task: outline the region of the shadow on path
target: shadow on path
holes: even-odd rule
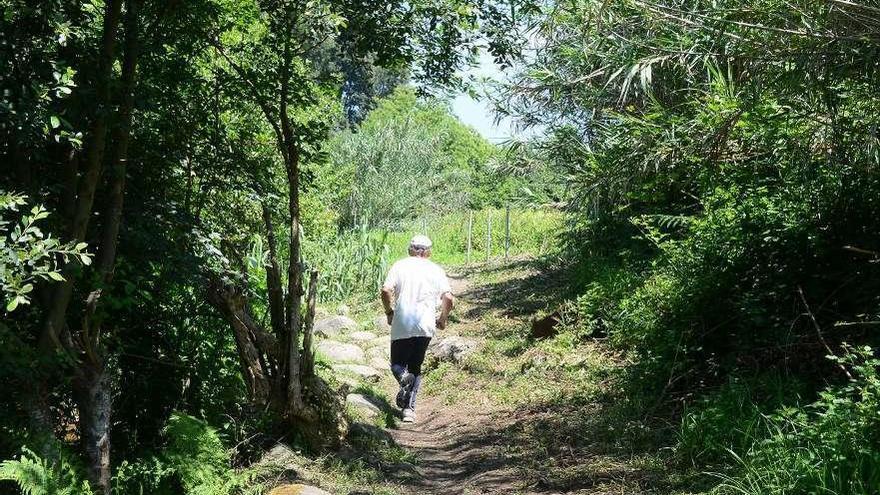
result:
[[[445,397],[424,397],[419,408],[420,420],[412,425],[401,425],[389,432],[396,443],[417,457],[415,465],[417,477],[399,478],[393,473],[388,475],[399,482],[406,493],[448,495],[462,494],[629,493],[648,493],[661,477],[656,466],[633,461],[647,448],[639,436],[646,430],[635,428],[636,434],[615,430],[626,424],[618,405],[597,400],[572,399],[549,402],[539,400],[515,409],[492,403],[477,393],[457,395],[453,388]],[[517,260],[504,265],[481,265],[451,276],[453,289],[461,302],[462,323],[479,337],[487,330],[480,320],[493,315],[512,320],[503,324],[506,331],[515,333],[523,321],[563,300],[567,289],[564,270],[553,269],[532,260]],[[488,380],[501,379],[494,375],[487,375],[465,364],[456,371],[464,374],[466,387],[479,387]],[[477,399],[464,399],[476,395]]]
[[[468,307],[463,316],[467,319],[476,320],[490,312],[495,312],[507,318],[527,318],[563,299],[567,288],[564,268],[550,267],[542,260],[522,259],[502,265],[481,265],[472,268],[463,275],[451,277],[455,280],[468,278],[489,280],[485,282],[467,289],[459,296],[468,302]],[[514,277],[504,276],[511,272],[515,273]]]

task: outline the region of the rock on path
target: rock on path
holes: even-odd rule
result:
[[[355,364],[338,364],[333,366],[333,369],[338,372],[349,373],[355,375],[364,380],[374,382],[378,382],[381,380],[381,376],[380,372],[370,366]]]
[[[382,347],[376,346],[378,347],[372,347],[367,350],[367,354],[368,358],[373,359],[381,359],[387,361],[390,357],[390,349],[388,346]]]
[[[321,319],[315,322],[313,329],[315,334],[324,337],[334,337],[345,331],[354,330],[358,328],[358,323],[346,316],[342,315],[339,315]]]
[[[385,357],[371,357],[368,364],[373,368],[377,370],[387,370],[390,366],[390,362],[389,358]]]
[[[349,336],[352,340],[360,342],[368,342],[373,340],[377,338],[377,335],[371,332],[367,331],[358,331],[350,334]]]
[[[335,362],[356,362],[361,363],[366,360],[364,352],[361,348],[355,345],[332,340],[322,340],[317,344],[316,349],[322,355]]]
[[[371,347],[381,347],[386,349],[390,349],[390,335],[382,335],[368,342]]]
[[[346,404],[355,408],[366,416],[370,418],[376,417],[382,414],[382,409],[368,397],[361,394],[350,393],[346,397]]]
[[[476,349],[477,345],[477,341],[459,336],[452,335],[433,340],[429,346],[430,351],[438,360],[456,363],[460,363],[465,357]]]
[[[377,317],[374,321],[374,326],[377,331],[381,334],[389,334],[392,327],[388,324],[386,316],[382,315]]]
[[[328,492],[313,486],[300,484],[286,484],[274,488],[268,492],[268,495],[332,495]]]

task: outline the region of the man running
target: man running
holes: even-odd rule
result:
[[[409,247],[409,257],[400,260],[393,264],[381,289],[381,298],[391,329],[391,370],[401,387],[396,398],[397,406],[401,408],[404,422],[414,423],[416,399],[422,381],[421,368],[427,348],[437,329],[444,329],[454,301],[449,282],[443,269],[428,259],[431,254],[432,241],[426,236],[418,235],[412,238]],[[438,305],[441,310],[437,316]]]

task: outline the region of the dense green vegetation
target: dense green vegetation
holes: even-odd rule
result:
[[[348,419],[335,376],[312,349],[315,313],[348,304],[371,320],[376,288],[413,233],[428,233],[437,245],[435,260],[450,266],[505,256],[504,224],[510,211],[512,259],[536,258],[543,273],[564,272],[565,286],[528,289],[560,322],[558,335],[539,342],[495,315],[479,328],[494,338],[464,366],[440,365],[430,370],[438,388],[490,375],[488,395],[515,408],[542,405],[575,415],[516,453],[534,464],[558,443],[593,433],[664,466],[657,485],[672,491],[755,494],[875,494],[880,486],[880,411],[876,331],[880,313],[880,71],[880,7],[868,2],[756,0],[499,2],[460,0],[401,2],[214,0],[171,2],[144,0],[44,1],[0,0],[0,379],[10,391],[0,411],[0,490],[28,493],[262,494],[280,474],[257,462],[280,437],[297,448],[304,469],[325,470],[368,485],[380,478],[375,468],[334,456],[339,447],[374,448],[347,438]],[[491,93],[499,114],[535,131],[527,141],[494,146],[453,116],[443,92],[463,89],[462,72],[484,49],[508,71]],[[589,405],[604,415],[591,423],[577,415]],[[382,454],[395,463],[408,454],[389,448]]]
[[[626,397],[643,416],[669,415],[682,423],[673,444],[682,464],[723,473],[722,493],[876,493],[880,454],[876,426],[874,350],[878,308],[878,176],[877,8],[857,2],[624,2],[562,1],[535,20],[537,47],[533,57],[502,90],[504,111],[545,127],[549,136],[536,147],[569,179],[567,251],[578,267],[576,313],[584,334],[606,337],[631,360]]]
[[[517,48],[510,8],[494,2],[325,2],[212,0],[179,2],[120,0],[27,2],[0,1],[0,166],[3,311],[0,326],[0,378],[17,392],[0,406],[0,458],[11,459],[27,446],[23,461],[5,464],[3,478],[15,478],[26,492],[53,492],[61,481],[82,492],[81,478],[97,493],[227,493],[243,491],[228,468],[250,464],[273,439],[286,437],[310,453],[336,448],[346,433],[346,417],[333,383],[316,373],[311,331],[318,293],[340,299],[375,286],[375,271],[357,287],[336,284],[332,272],[325,283],[317,269],[348,270],[333,258],[336,236],[365,225],[350,214],[370,214],[377,203],[361,201],[377,182],[364,172],[359,149],[390,150],[419,135],[422,170],[410,169],[430,188],[416,192],[436,196],[436,178],[458,176],[456,186],[470,189],[488,170],[494,148],[452,118],[442,102],[416,98],[407,81],[426,93],[460,86],[459,72],[486,43],[500,59],[509,59]],[[444,203],[408,195],[386,219],[394,227]],[[351,268],[371,263],[372,251],[381,251],[387,264],[389,250],[379,241],[341,262]],[[442,211],[486,204],[464,193]],[[399,155],[369,163],[382,173],[408,156]],[[402,192],[411,177],[397,173],[395,187]],[[399,87],[396,94],[367,118],[376,103]],[[391,119],[397,124],[389,138],[381,128]],[[475,198],[488,194],[473,187]]]

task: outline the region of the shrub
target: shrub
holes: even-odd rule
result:
[[[186,495],[222,495],[231,493],[235,482],[235,474],[230,465],[230,455],[215,430],[202,420],[176,411],[169,419],[163,431],[166,441],[165,449],[157,455],[146,456],[134,462],[125,462],[121,465],[114,478],[114,491],[120,494],[139,493],[159,495],[169,495],[182,493]]]
[[[880,486],[880,374],[878,370],[880,363],[869,346],[852,349],[842,357],[830,358],[852,370],[852,379],[844,385],[830,387],[823,391],[815,402],[804,408],[783,408],[763,420],[764,433],[754,437],[752,446],[742,455],[732,454],[742,470],[735,476],[722,476],[724,482],[717,488],[716,493],[757,494],[798,494],[831,493],[840,495],[875,494]]]
[[[93,495],[87,481],[83,479],[79,470],[63,456],[53,462],[46,460],[27,448],[23,448],[21,457],[15,460],[8,460],[0,463],[0,480],[15,482],[25,495]]]

